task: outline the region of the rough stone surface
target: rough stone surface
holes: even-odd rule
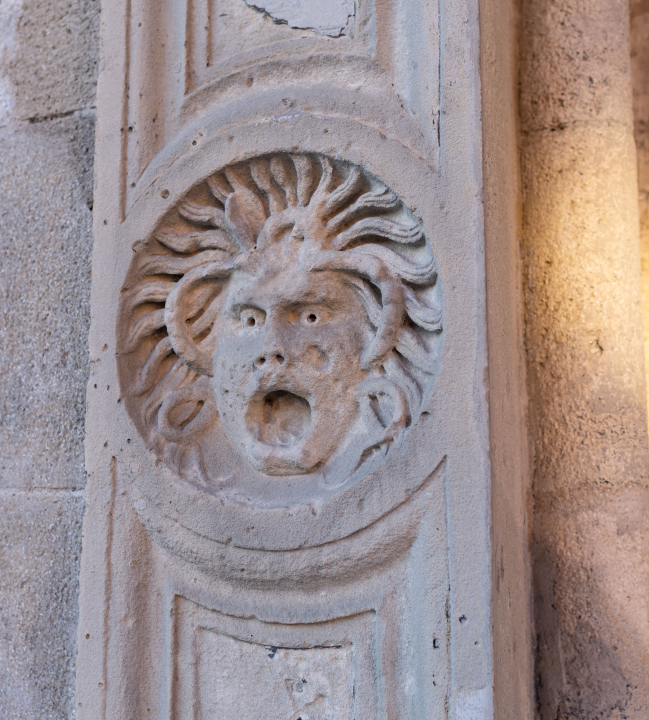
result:
[[[98,0],[3,0],[0,42],[0,122],[8,117],[18,119],[47,118],[94,106],[98,56],[97,52],[100,4]]]
[[[1,0],[0,5],[0,283],[0,575],[0,717],[7,720],[62,720],[74,717],[74,688],[79,560],[85,477],[83,454],[85,396],[88,372],[87,332],[89,316],[95,75],[97,71],[98,0],[39,2],[29,0]]]
[[[0,154],[2,158],[0,231],[2,238],[0,276],[0,374],[3,390],[0,406],[0,485],[7,487],[82,487],[84,483],[83,450],[90,278],[93,136],[93,114],[78,114],[72,117],[44,123],[11,125],[0,128]]]
[[[2,509],[0,516],[0,627],[0,717],[6,720],[60,720],[74,717],[74,679],[78,606],[78,581],[82,520],[85,502],[80,494],[57,491],[33,492],[2,490],[0,494]]]
[[[649,703],[646,675],[649,641],[646,591],[648,572],[645,529],[648,463],[642,334],[635,147],[633,141],[628,6],[624,1],[568,0],[561,2],[530,1],[523,4],[521,75],[523,170],[523,257],[526,300],[526,339],[531,431],[534,444],[534,573],[537,652],[537,705],[541,719],[647,718]]]

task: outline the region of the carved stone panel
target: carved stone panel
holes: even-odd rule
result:
[[[121,382],[129,412],[145,441],[167,465],[190,482],[213,492],[245,485],[267,499],[269,477],[278,477],[272,495],[282,497],[282,478],[290,476],[301,494],[317,495],[319,485],[328,489],[357,481],[378,456],[385,456],[418,419],[430,395],[439,363],[442,340],[442,298],[436,263],[421,220],[383,183],[356,166],[317,154],[278,153],[225,167],[196,185],[161,221],[150,237],[137,246],[123,290],[119,325]]]
[[[84,552],[78,714],[80,718],[197,720],[269,717],[296,720],[401,720],[491,717],[489,508],[483,313],[481,210],[477,121],[472,103],[449,98],[449,125],[438,125],[439,71],[453,44],[439,27],[437,3],[341,1],[321,7],[300,0],[254,4],[241,0],[196,0],[186,4],[106,1],[104,13],[104,66],[100,87],[91,377],[88,400],[89,501]],[[457,60],[479,93],[470,54]],[[411,40],[426,31],[413,66]]]
[[[184,599],[177,599],[179,629],[182,633],[176,661],[179,682],[172,688],[172,699],[176,716],[186,718],[221,717],[225,720],[235,720],[248,715],[255,717],[320,718],[347,720],[364,717],[375,717],[378,699],[373,692],[372,674],[376,671],[373,653],[373,617],[367,613],[352,619],[337,620],[326,629],[275,625],[248,620],[238,621],[200,607]],[[359,629],[369,633],[367,639],[360,636]],[[273,645],[283,639],[287,647]]]

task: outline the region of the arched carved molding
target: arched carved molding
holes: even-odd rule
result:
[[[445,463],[442,462],[413,493],[395,508],[361,529],[335,541],[314,546],[276,552],[237,546],[235,542],[219,542],[199,534],[176,522],[145,498],[136,488],[134,492],[136,510],[141,521],[156,544],[181,561],[184,567],[203,573],[208,577],[221,579],[242,586],[280,590],[290,589],[298,581],[302,587],[314,588],[337,582],[351,582],[356,578],[376,572],[380,568],[403,559],[407,554],[420,533],[423,519],[427,512],[435,512],[440,555],[444,559],[448,551],[444,515],[446,496]]]
[[[235,495],[240,481],[296,483],[307,478],[330,490],[360,480],[378,457],[386,457],[418,419],[431,392],[439,366],[442,340],[442,298],[436,262],[422,222],[389,187],[357,166],[322,154],[281,152],[258,157],[223,168],[197,184],[162,219],[151,236],[134,247],[134,257],[123,289],[118,330],[120,379],[130,415],[148,445],[168,468],[196,488],[212,493],[225,489]]]

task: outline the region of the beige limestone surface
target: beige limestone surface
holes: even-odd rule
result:
[[[517,720],[534,717],[534,708],[531,601],[531,567],[527,540],[531,521],[529,510],[530,481],[525,410],[526,398],[521,295],[520,240],[520,171],[518,147],[518,108],[517,97],[518,61],[516,5],[506,0],[496,0],[481,4],[481,85],[483,133],[483,151],[487,328],[489,352],[491,493],[492,532],[493,624],[494,654],[501,658],[501,673],[495,689],[494,712],[497,719]]]
[[[0,717],[7,720],[60,720],[74,717],[74,689],[79,562],[85,479],[83,455],[85,397],[87,376],[92,206],[92,173],[94,154],[94,91],[97,60],[98,2],[29,2],[0,2],[0,507]]]
[[[0,520],[0,568],[2,580],[0,630],[0,711],[6,720],[31,719],[54,719],[74,717],[74,676],[76,664],[76,634],[78,610],[78,582],[81,526],[84,509],[84,498],[80,492],[4,490],[2,494],[2,514]]]
[[[0,180],[3,208],[0,224],[3,238],[0,283],[2,302],[0,329],[1,344],[0,369],[3,384],[2,421],[0,428],[0,487],[84,488],[83,453],[87,343],[84,337],[88,330],[92,207],[92,179],[94,114],[86,112],[69,117],[36,124],[10,124],[0,129],[0,146],[3,174]]]
[[[4,0],[0,22],[2,33],[0,40],[0,119],[46,119],[94,107],[98,58],[98,22],[101,0]]]
[[[645,606],[639,592],[646,584],[642,530],[644,446],[636,319],[632,321],[633,253],[630,242],[633,151],[629,144],[629,88],[622,4],[524,5],[522,46],[526,63],[522,88],[528,306],[532,434],[536,433],[536,501],[537,687],[541,718],[646,717],[642,686]],[[82,450],[86,383],[94,96],[98,0],[61,1],[5,0],[0,5],[0,302],[0,393],[3,401],[0,422],[0,717],[25,720],[73,718],[78,569],[85,477]],[[296,19],[294,3],[269,2],[265,11],[231,0],[218,0],[224,17],[210,41],[194,35],[186,86],[189,93],[216,77],[209,68],[244,48],[236,69],[246,89],[270,80],[278,68],[269,63],[266,75],[247,72],[269,43],[293,43],[297,24],[304,50],[336,54],[353,46],[388,65],[401,100],[433,149],[438,131],[450,147],[479,136],[474,125],[453,127],[439,121],[460,99],[466,120],[477,100],[453,68],[460,61],[481,64],[482,160],[484,203],[492,528],[493,647],[497,663],[494,698],[496,717],[529,718],[529,625],[525,617],[525,462],[521,447],[520,372],[516,367],[518,324],[515,111],[510,75],[514,72],[513,8],[506,2],[481,3],[479,28],[475,7],[465,19],[458,3],[441,18],[450,30],[442,56],[449,65],[441,81],[447,104],[439,116],[438,85],[407,70],[414,62],[429,71],[439,51],[420,37],[438,38],[438,25],[421,20],[426,3],[412,3],[404,16],[382,1],[375,16],[363,1],[341,35],[333,38],[316,18]],[[118,571],[137,557],[145,569],[118,599],[129,609],[117,619],[127,625],[137,652],[139,639],[161,633],[157,622],[140,623],[159,559],[133,508],[145,517],[149,501],[127,493],[114,498],[118,454],[138,440],[129,432],[107,448],[102,424],[88,455],[107,471],[88,527],[91,534],[110,518],[111,503],[124,522],[126,540],[111,545]],[[272,637],[244,647],[235,644],[245,631],[208,607],[211,595],[202,591],[199,604],[174,607],[183,628],[197,625],[206,674],[237,657],[259,677],[269,680],[270,654],[296,670],[308,659],[288,649],[260,654]],[[148,84],[145,108],[125,125],[132,152],[122,208],[134,204],[152,178],[134,187],[158,150],[175,137],[174,98],[166,107]],[[646,19],[645,1],[631,6],[632,48],[642,228],[646,229]],[[470,682],[485,666],[464,656],[457,666],[455,712],[462,718],[486,717],[484,697]],[[95,685],[87,717],[101,717],[102,674],[100,644],[104,618],[101,611],[80,635]],[[339,631],[355,643],[339,648],[346,677],[368,678],[371,666],[348,667],[357,648],[372,647],[371,613]],[[299,690],[297,675],[288,687],[271,690],[275,706],[300,711],[319,698]],[[286,649],[299,644],[290,626],[303,595],[293,593],[284,625],[259,622],[253,632],[282,633]],[[344,682],[332,693],[319,659],[313,663],[325,709],[334,697],[344,715],[350,705]],[[154,20],[163,45],[168,29],[160,17],[134,2],[133,27]],[[450,634],[464,632],[473,644],[473,613],[453,615]],[[123,465],[127,487],[147,463],[136,454]],[[237,678],[230,705],[237,712],[249,687]],[[119,405],[112,381],[89,390]],[[179,648],[182,673],[194,666],[191,645]],[[283,94],[284,122],[294,122],[295,99]],[[193,596],[197,574],[187,573],[180,594]],[[432,650],[446,635],[443,625],[430,625]],[[118,673],[126,702],[142,702]],[[477,189],[453,176],[458,198]],[[135,58],[135,67],[159,67],[153,55]],[[229,607],[250,609],[246,588]],[[122,29],[126,14],[119,10],[109,17],[113,28]],[[417,575],[396,574],[390,582],[406,586]],[[186,143],[201,142],[203,127],[198,123]],[[324,576],[340,561],[334,554],[322,564]],[[107,351],[100,339],[92,358],[98,363]],[[171,66],[164,86],[185,74]],[[322,636],[326,660],[338,651]],[[195,95],[181,106],[207,107]],[[165,5],[172,23],[185,21]],[[220,674],[218,693],[232,680]],[[443,595],[417,596],[421,605]],[[354,587],[359,596],[366,591],[364,578]],[[419,681],[405,675],[409,691]]]
[[[534,477],[534,585],[537,698],[540,718],[646,718],[649,711],[647,592],[647,437],[640,295],[636,158],[633,137],[628,7],[625,2],[573,1],[527,2],[523,4],[520,81],[523,183],[523,256],[528,384]]]

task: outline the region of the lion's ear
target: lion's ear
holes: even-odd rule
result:
[[[386,377],[371,377],[363,381],[359,387],[359,403],[363,418],[372,436],[380,438],[379,442],[383,442],[394,438],[406,427],[410,420],[407,402],[403,390]]]
[[[178,443],[206,429],[217,415],[217,411],[212,388],[207,378],[200,378],[191,385],[178,388],[167,395],[158,412],[158,430],[169,442]]]

